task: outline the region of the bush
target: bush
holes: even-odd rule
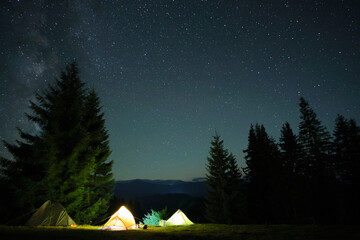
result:
[[[159,221],[161,220],[160,213],[159,214],[160,210],[159,212],[155,211],[152,209],[151,208],[151,213],[147,213],[143,219],[143,223],[146,225],[159,225]]]

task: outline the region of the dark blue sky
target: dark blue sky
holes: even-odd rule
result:
[[[114,175],[117,180],[138,178],[161,179],[190,179],[204,176],[211,137],[217,131],[225,141],[225,147],[235,154],[240,166],[244,166],[243,151],[247,146],[248,129],[251,123],[262,123],[272,137],[278,139],[281,126],[288,120],[296,133],[299,120],[298,104],[300,95],[308,100],[324,124],[332,132],[336,113],[360,121],[360,1],[333,0],[283,1],[278,0],[220,1],[161,1],[1,1],[0,28],[0,139],[12,142],[18,137],[16,127],[35,133],[38,128],[24,118],[24,112],[28,110],[29,100],[33,100],[35,91],[40,91],[53,81],[70,61],[76,58],[79,64],[82,80],[90,87],[94,87],[101,98],[111,142]],[[1,155],[8,155],[1,144]]]

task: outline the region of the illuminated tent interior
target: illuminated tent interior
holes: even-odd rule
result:
[[[52,200],[49,200],[43,204],[30,218],[26,223],[25,225],[28,226],[65,226],[76,225],[76,224],[73,220],[67,213],[65,209],[60,203],[51,201]]]
[[[136,225],[134,217],[130,211],[124,206],[122,206],[118,211],[113,214],[110,218],[104,225],[102,228],[104,230],[122,230],[135,229]]]
[[[190,220],[188,218],[179,208],[166,222],[166,226],[175,225],[190,225],[194,223]]]

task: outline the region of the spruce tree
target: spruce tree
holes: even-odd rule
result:
[[[360,222],[358,217],[360,213],[360,190],[359,192],[360,186],[360,127],[356,123],[354,119],[350,119],[348,124],[349,128],[350,138],[350,149],[349,153],[350,157],[349,169],[352,169],[349,171],[350,187],[351,195],[349,207],[350,206],[354,207],[349,211],[352,213],[348,219],[348,223],[358,223]]]
[[[47,200],[55,200],[63,204],[70,215],[79,223],[88,223],[104,211],[102,207],[106,210],[112,183],[111,166],[113,162],[105,162],[110,153],[107,140],[108,136],[104,127],[103,115],[100,111],[99,100],[94,92],[89,92],[85,89],[84,84],[80,79],[77,66],[75,62],[66,67],[66,71],[61,73],[60,80],[56,80],[55,86],[49,86],[45,94],[37,94],[37,102],[31,102],[30,107],[32,114],[27,114],[28,119],[38,125],[41,131],[35,136],[21,132],[20,137],[24,140],[15,145],[5,143],[15,160],[2,159],[3,177],[4,181],[14,182],[13,186],[15,195],[21,198],[28,197],[30,201],[26,204],[21,202],[16,204],[19,208],[34,209]],[[12,172],[22,176],[19,181]],[[23,195],[22,189],[27,189]]]
[[[228,152],[228,150],[224,148],[223,140],[221,140],[219,135],[216,133],[212,140],[209,154],[207,168],[206,180],[207,178],[208,191],[205,204],[206,208],[206,216],[209,221],[219,223],[225,223],[229,224],[237,221],[237,212],[236,212],[233,204],[239,204],[239,187],[241,175],[235,159],[234,155]]]
[[[92,220],[99,220],[103,219],[107,212],[112,195],[114,183],[112,172],[111,173],[113,161],[106,161],[111,153],[109,145],[108,134],[105,125],[104,115],[101,111],[100,101],[99,98],[93,89],[85,98],[84,123],[90,135],[90,139],[88,147],[89,154],[94,158],[94,166],[93,171],[90,172],[88,182],[85,186],[85,209],[80,213],[85,222],[89,222]]]
[[[351,119],[349,120],[345,119],[342,115],[338,115],[335,122],[334,137],[334,166],[335,172],[338,182],[338,193],[336,197],[339,204],[339,217],[344,222],[350,223],[359,222],[358,217],[360,210],[359,201],[360,203],[360,192],[359,194],[360,182],[360,129],[356,124],[355,120]]]
[[[34,150],[32,146],[34,144],[38,141],[37,137],[33,137],[24,133],[19,129],[18,129],[21,140],[17,140],[15,144],[11,144],[5,141],[4,142],[5,146],[12,155],[12,159],[0,158],[1,168],[0,180],[1,182],[1,188],[2,192],[6,193],[3,199],[7,199],[3,203],[7,211],[3,214],[9,214],[9,216],[16,214],[19,215],[20,213],[36,207],[37,201],[39,196],[37,193],[41,190],[36,182],[41,180],[45,175],[45,169],[42,163],[32,161],[31,155],[32,157],[34,154]]]
[[[281,177],[279,155],[279,150],[274,140],[270,137],[268,135],[263,125],[256,124],[256,126],[251,125],[250,127],[248,141],[248,148],[243,152],[247,153],[245,157],[247,166],[244,170],[246,174],[245,178],[249,181],[247,193],[247,205],[251,221],[257,223],[279,222],[281,217],[279,212],[280,206],[280,183]]]
[[[320,119],[319,121],[316,114],[311,108],[308,103],[304,98],[300,98],[300,116],[301,120],[299,124],[299,137],[298,137],[302,152],[304,154],[302,162],[303,160],[304,169],[302,169],[303,172],[308,178],[313,179],[315,178],[315,181],[325,181],[331,172],[331,161],[330,157],[331,153],[331,137],[329,133],[323,125],[322,125]]]
[[[334,138],[335,169],[337,177],[340,182],[345,182],[345,183],[350,181],[350,161],[351,163],[350,156],[350,151],[351,147],[350,138],[350,131],[349,127],[348,122],[342,115],[338,115],[335,121]]]
[[[294,175],[297,174],[297,169],[299,154],[299,146],[297,142],[297,138],[295,134],[293,132],[288,122],[286,122],[283,126],[281,130],[280,141],[279,145],[281,150],[281,163],[284,170],[289,178]]]
[[[305,206],[304,212],[308,215],[309,221],[319,221],[321,222],[328,221],[331,217],[332,212],[328,211],[332,204],[332,195],[334,191],[333,159],[332,156],[331,138],[330,134],[318,119],[316,114],[304,98],[300,98],[300,116],[301,120],[299,124],[299,143],[301,150],[301,163],[302,169],[300,169],[304,177],[303,184],[306,188],[303,201]]]
[[[352,169],[348,172],[350,172],[350,181],[354,187],[354,189],[359,189],[360,187],[360,127],[358,126],[357,125],[355,120],[354,119],[350,119],[348,125],[349,125],[350,145],[350,149],[349,154],[351,157],[349,169]]]
[[[360,128],[356,124],[355,120],[351,119],[349,120],[345,119],[342,115],[338,115],[335,122],[334,139],[334,146],[335,162],[334,160],[336,174],[338,178],[342,183],[349,184],[359,184],[359,180],[356,180],[359,178],[360,168]]]
[[[246,211],[245,202],[246,200],[244,194],[244,186],[242,178],[242,174],[236,160],[235,156],[230,152],[228,159],[229,168],[227,172],[228,185],[229,197],[229,204],[231,208],[231,217],[229,223],[243,223],[246,219]]]
[[[281,177],[282,195],[281,199],[284,216],[284,220],[287,222],[298,222],[299,215],[301,215],[301,210],[299,206],[302,202],[298,200],[302,197],[300,189],[300,176],[298,172],[300,155],[300,148],[296,136],[293,132],[288,121],[282,126],[281,133],[279,142],[280,150],[281,172]]]

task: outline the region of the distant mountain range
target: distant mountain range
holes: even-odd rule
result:
[[[151,212],[151,209],[158,210],[162,209],[166,206],[171,214],[178,209],[182,209],[193,221],[199,222],[203,222],[204,198],[206,194],[207,188],[204,178],[197,178],[192,181],[170,180],[152,180],[140,179],[121,181],[117,181],[115,184],[115,188],[114,193],[117,198],[123,199],[127,202],[138,202],[141,209],[138,214],[138,217],[148,212]]]
[[[114,193],[116,197],[127,199],[132,199],[136,198],[156,195],[169,194],[183,194],[188,195],[192,197],[204,197],[206,193],[207,188],[204,178],[197,178],[192,181],[188,182],[179,180],[157,180],[137,179],[133,180],[117,181],[115,184],[115,191]]]

